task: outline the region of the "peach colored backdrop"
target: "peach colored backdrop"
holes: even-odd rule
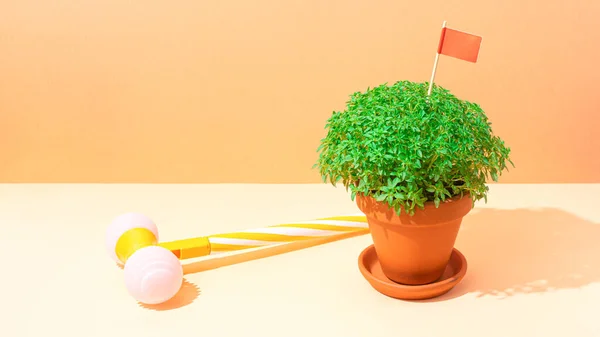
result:
[[[597,64],[600,36],[600,1],[527,0],[485,1],[298,0],[146,1],[92,1],[0,0],[0,182],[320,182],[317,172],[311,169],[325,121],[333,110],[343,108],[349,93],[382,83],[400,80],[428,81],[443,19],[451,27],[484,36],[478,64],[441,57],[436,82],[450,89],[462,98],[479,102],[489,114],[495,130],[512,147],[517,168],[504,176],[501,182],[600,182],[600,137],[596,136],[600,121],[599,68]]]

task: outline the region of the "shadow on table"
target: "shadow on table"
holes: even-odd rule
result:
[[[145,304],[139,303],[141,307],[152,310],[161,311],[170,310],[180,308],[188,305],[194,302],[200,294],[200,290],[198,286],[184,279],[182,286],[178,293],[172,298],[166,302],[160,304],[152,305]]]
[[[184,278],[180,289],[174,297],[167,301],[156,305],[151,305],[139,302],[138,301],[138,305],[143,308],[158,311],[164,311],[168,310],[177,309],[188,305],[193,303],[197,299],[201,292],[198,286],[188,281]],[[117,264],[115,265],[122,270],[124,269],[123,265]]]
[[[478,297],[490,296],[501,299],[520,294],[539,293],[553,290],[577,288],[600,281],[600,245],[597,241],[600,237],[600,224],[591,222],[559,209],[522,209],[510,210],[488,209],[475,209],[464,220],[455,246],[466,256],[468,263],[467,274],[461,283],[448,293],[438,298],[428,301],[439,301],[458,297],[468,293],[476,293]]]

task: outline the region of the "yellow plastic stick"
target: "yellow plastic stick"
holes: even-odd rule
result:
[[[368,233],[368,226],[365,216],[340,216],[320,219],[306,222],[283,224],[239,232],[212,235],[208,236],[161,243],[159,245],[171,251],[180,259],[186,259],[202,257],[215,253],[229,252],[262,247],[267,246],[321,238],[325,237],[342,236],[350,232],[360,233],[358,232]]]

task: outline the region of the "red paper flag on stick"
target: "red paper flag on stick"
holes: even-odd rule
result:
[[[431,94],[432,89],[438,62],[440,55],[445,55],[473,63],[477,62],[479,52],[482,39],[482,37],[456,30],[447,28],[446,25],[446,21],[444,21],[435,60],[429,87],[428,95]]]

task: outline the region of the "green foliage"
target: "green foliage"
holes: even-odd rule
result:
[[[508,163],[513,164],[509,158],[510,150],[499,137],[493,135],[490,122],[479,105],[461,100],[442,87],[434,86],[431,96],[427,96],[428,84],[401,81],[391,85],[383,85],[352,94],[344,111],[333,112],[326,125],[328,132],[318,148],[319,158],[316,164],[324,181],[335,185],[341,182],[351,193],[352,200],[359,194],[373,197],[377,200],[386,202],[400,214],[403,209],[412,216],[417,207],[423,208],[425,203],[432,201],[438,208],[440,203],[449,198],[470,193],[474,201],[487,197],[487,178],[496,181]]]

